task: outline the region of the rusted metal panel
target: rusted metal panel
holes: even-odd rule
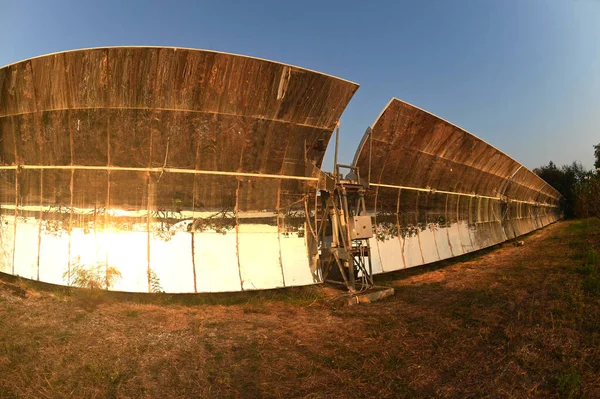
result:
[[[110,289],[129,291],[199,292],[267,288],[321,282],[316,266],[314,204],[320,166],[332,131],[358,86],[351,82],[301,68],[260,59],[201,50],[149,47],[124,47],[70,51],[26,60],[0,69],[0,189],[0,213],[3,219],[2,242],[2,269],[36,279],[63,284],[72,282],[72,271],[82,266],[116,267],[123,275]]]
[[[497,149],[458,127],[416,107],[393,98],[371,128],[372,149],[368,135],[364,137],[355,156],[354,165],[360,168],[361,176],[367,176],[371,151],[371,195],[377,200],[366,203],[375,220],[376,239],[371,240],[371,247],[377,251],[373,259],[378,271],[387,271],[429,263],[486,247],[529,232],[558,220],[561,216],[559,206],[560,194],[536,175]],[[392,205],[395,189],[400,191],[397,212]],[[397,227],[393,222],[396,217],[398,221]]]

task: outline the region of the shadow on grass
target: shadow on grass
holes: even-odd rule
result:
[[[196,293],[175,294],[169,293],[136,293],[90,289],[64,286],[31,280],[0,272],[0,280],[9,283],[14,287],[25,290],[30,289],[41,292],[46,292],[64,298],[71,298],[81,301],[87,301],[92,308],[102,303],[116,301],[145,304],[176,305],[196,306],[203,305],[226,305],[255,304],[273,302],[278,302],[301,306],[310,304],[324,298],[325,294],[322,286],[291,287],[267,290],[238,292]]]

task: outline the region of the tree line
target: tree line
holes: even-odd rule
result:
[[[547,165],[536,168],[532,171],[535,173],[559,191],[563,196],[562,206],[566,218],[572,218],[579,217],[583,218],[593,216],[600,217],[600,143],[593,146],[595,159],[593,170],[588,170],[579,162],[573,162],[572,164],[559,167],[552,161]]]

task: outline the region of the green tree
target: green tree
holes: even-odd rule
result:
[[[570,165],[565,165],[559,168],[550,160],[549,164],[535,169],[534,172],[561,193],[564,197],[562,205],[566,218],[570,218],[575,217],[576,200],[578,195],[577,187],[585,178],[589,172],[578,162],[574,162]]]
[[[590,172],[583,182],[577,185],[576,189],[577,197],[575,205],[575,214],[579,217],[588,217],[593,216],[600,217],[600,175],[597,173]]]
[[[576,188],[577,193],[576,214],[581,217],[588,217],[593,216],[600,217],[600,144],[593,146],[595,159],[594,165],[595,169],[587,173],[583,180],[580,182]]]
[[[560,192],[564,198],[562,205],[566,217],[588,217],[593,216],[600,217],[600,144],[593,146],[595,159],[595,170],[589,171],[584,168],[580,163],[574,162],[570,165],[566,165],[559,168],[551,161],[545,166],[534,169],[534,172]]]

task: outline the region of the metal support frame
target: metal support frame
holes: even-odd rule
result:
[[[351,230],[351,218],[358,216],[366,216],[365,193],[369,186],[367,181],[361,180],[359,168],[351,165],[338,164],[337,159],[339,136],[339,124],[336,130],[336,143],[333,174],[328,177],[333,179],[334,183],[332,190],[320,190],[320,209],[316,212],[321,215],[319,241],[321,266],[324,280],[331,283],[344,284],[351,293],[361,292],[373,287],[374,283],[372,273],[371,250],[368,238],[357,238]],[[348,169],[350,172],[345,178],[340,169]]]
[[[350,219],[355,216],[364,216],[366,212],[364,197],[365,188],[361,185],[354,182],[340,181],[332,192],[321,192],[321,207],[327,211],[322,213],[326,215],[322,221],[325,225],[320,238],[321,256],[324,277],[329,282],[345,284],[350,292],[363,291],[373,286],[372,265],[370,256],[371,250],[368,238],[357,238],[352,235]]]

